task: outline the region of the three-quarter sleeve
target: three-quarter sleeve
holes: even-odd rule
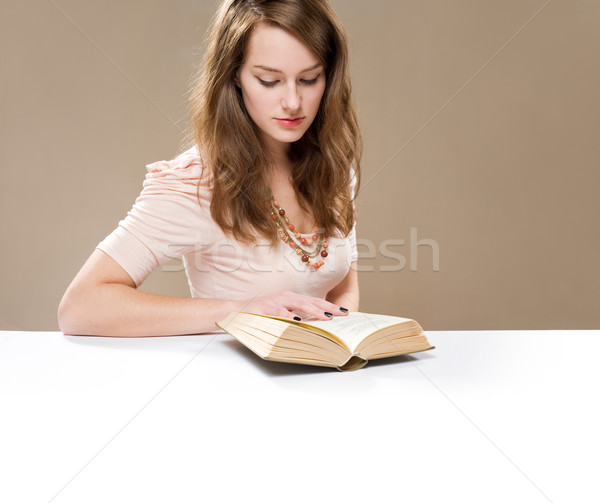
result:
[[[143,190],[124,219],[120,221],[116,229],[96,246],[116,261],[130,276],[137,286],[141,285],[152,271],[170,260],[178,257],[194,247],[198,239],[199,225],[206,216],[206,208],[202,208],[199,203],[199,184],[202,174],[202,165],[195,146],[170,161],[159,161],[146,166],[148,172],[143,183]]]

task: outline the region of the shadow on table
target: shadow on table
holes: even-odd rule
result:
[[[334,368],[328,367],[271,361],[263,359],[242,344],[236,340],[219,341],[237,353],[246,360],[259,368],[265,373],[271,376],[284,376],[310,374],[324,374],[337,373],[341,374],[349,372],[341,372]],[[406,365],[416,360],[433,357],[430,355],[419,353],[417,357],[412,354],[379,359],[370,360],[360,371],[368,371],[369,368],[374,368],[402,364]]]
[[[83,346],[106,348],[122,350],[131,350],[174,351],[196,352],[207,344],[216,335],[220,335],[220,333],[205,333],[207,334],[148,337],[113,337],[107,336],[63,335],[66,341],[72,344]]]

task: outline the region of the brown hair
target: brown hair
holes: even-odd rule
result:
[[[259,23],[267,23],[282,28],[303,42],[325,66],[326,86],[317,116],[302,138],[290,145],[289,156],[293,164],[292,181],[299,203],[305,211],[312,211],[315,221],[326,233],[348,235],[355,220],[353,197],[349,190],[351,176],[356,176],[356,194],[360,181],[360,164],[362,141],[351,97],[346,36],[341,23],[328,0],[224,0],[213,21],[207,40],[207,48],[202,65],[194,77],[190,93],[190,125],[193,137],[212,175],[211,215],[220,227],[241,241],[252,242],[257,232],[275,242],[277,235],[263,203],[271,194],[265,178],[272,161],[262,143],[259,130],[246,111],[240,90],[235,84],[235,75],[244,61],[244,54],[253,28]]]

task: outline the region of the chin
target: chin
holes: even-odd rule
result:
[[[292,132],[291,130],[288,134],[280,135],[279,135],[275,138],[279,141],[285,143],[293,143],[299,140],[304,136],[305,132],[306,131],[298,131]]]
[[[269,138],[269,141],[274,141],[278,143],[283,144],[289,145],[299,140],[303,137],[306,132],[306,127],[301,130],[297,130],[283,131],[279,130],[269,131],[266,136]]]

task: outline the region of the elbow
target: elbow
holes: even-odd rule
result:
[[[78,304],[76,296],[75,297],[69,288],[63,296],[58,306],[57,317],[58,325],[61,332],[65,335],[76,335],[86,333],[79,322],[80,318],[79,313],[81,309]]]

